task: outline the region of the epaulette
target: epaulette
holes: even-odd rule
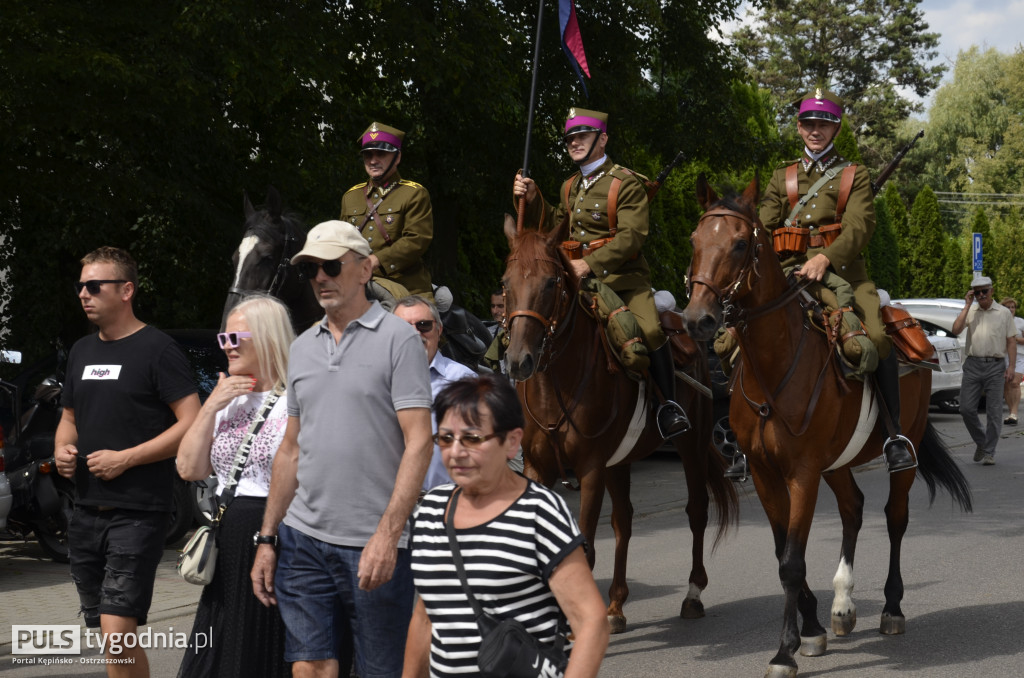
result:
[[[415,182],[408,180],[403,179],[399,181],[399,185],[403,185],[410,186],[416,188],[424,188],[423,186]]]
[[[363,182],[361,183],[356,185],[347,190],[346,193],[349,192],[356,190],[361,190],[366,186],[368,182]]]

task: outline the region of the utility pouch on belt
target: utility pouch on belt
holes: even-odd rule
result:
[[[561,247],[570,260],[578,260],[583,258],[611,241],[610,237],[596,239],[587,243],[583,243],[576,241],[562,241]]]
[[[904,309],[897,306],[883,305],[881,309],[882,318],[885,325],[885,332],[892,340],[894,346],[911,362],[920,362],[928,360],[935,351],[919,322],[915,319]]]

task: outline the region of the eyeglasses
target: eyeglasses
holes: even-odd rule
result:
[[[339,275],[345,262],[343,262],[339,259],[320,262],[308,261],[303,261],[296,264],[299,277],[303,279],[310,280],[316,277],[321,267],[328,277],[335,277]]]
[[[499,432],[493,432],[487,435],[482,435],[469,433],[458,436],[451,433],[438,433],[433,436],[433,440],[440,448],[449,448],[457,439],[461,446],[472,449],[478,448],[485,442],[498,436]]]
[[[83,289],[86,289],[90,295],[97,295],[100,293],[102,285],[108,283],[123,283],[128,282],[127,280],[120,279],[116,280],[93,280],[74,282],[74,288],[77,295],[80,295]]]
[[[426,334],[432,331],[434,327],[434,320],[420,320],[414,322],[412,324],[418,332],[422,334]]]
[[[975,289],[975,295],[978,296],[986,296],[991,293],[992,289],[993,288],[986,288],[982,289]]]
[[[217,339],[221,349],[234,348],[238,347],[242,338],[252,338],[252,332],[223,332],[217,334]]]

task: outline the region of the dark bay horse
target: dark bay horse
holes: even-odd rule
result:
[[[647,390],[631,379],[602,348],[600,324],[583,310],[578,299],[579,280],[573,275],[559,244],[566,237],[560,228],[547,235],[531,230],[518,231],[510,216],[504,228],[512,249],[503,278],[506,314],[505,327],[511,339],[505,355],[527,418],[523,446],[527,475],[548,486],[571,470],[578,480],[580,492],[579,526],[592,548],[605,489],[612,500],[612,524],[615,534],[614,574],[609,593],[608,615],[614,633],[626,629],[622,606],[627,597],[626,562],[633,509],[629,499],[630,464],[653,452],[661,443]],[[708,523],[709,498],[716,505],[718,540],[737,514],[737,497],[732,483],[723,477],[724,463],[710,443],[712,402],[681,382],[676,390],[695,427],[672,441],[684,464],[688,494],[686,510],[692,535],[692,562],[688,591],[679,614],[693,619],[704,616],[700,595],[709,582],[704,564],[704,533]],[[704,384],[709,382],[706,358],[691,366],[692,376]],[[593,567],[593,547],[587,554]]]
[[[768,677],[796,677],[795,652],[814,657],[826,651],[826,632],[817,619],[816,599],[806,581],[805,551],[821,478],[837,496],[843,532],[839,567],[834,579],[835,596],[831,614],[833,632],[840,636],[852,632],[857,617],[852,599],[854,554],[865,501],[850,469],[880,456],[884,430],[872,417],[862,422],[861,409],[877,414],[868,387],[857,381],[843,383],[832,363],[834,351],[822,333],[808,327],[804,310],[786,279],[768,233],[757,218],[758,185],[756,178],[739,198],[720,201],[703,177],[698,178],[697,195],[705,212],[692,236],[691,299],[684,313],[691,335],[698,340],[709,338],[722,321],[735,328],[742,354],[730,406],[730,420],[741,448],[747,452],[755,487],[771,525],[785,598],[781,647],[769,663]],[[919,467],[890,474],[890,494],[885,508],[891,552],[881,624],[882,634],[905,633],[905,619],[900,607],[904,591],[900,561],[901,543],[908,524],[908,495],[917,473],[923,478],[934,501],[936,483],[945,488],[964,511],[972,510],[968,483],[927,419],[931,372],[916,369],[901,379],[901,425],[916,448]],[[798,611],[804,622],[798,629]]]
[[[282,211],[282,200],[275,188],[269,187],[265,207],[255,210],[246,195],[244,199],[245,224],[243,238],[232,258],[234,278],[226,299],[222,319],[222,327],[231,308],[247,294],[266,293],[278,298],[291,310],[293,327],[297,334],[319,320],[324,315],[308,282],[300,280],[294,267],[290,265],[290,258],[304,246],[307,231],[297,216]]]

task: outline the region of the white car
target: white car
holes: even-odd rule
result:
[[[953,334],[952,326],[964,305],[964,299],[902,299],[890,302],[907,310],[921,325],[936,350],[936,355],[932,360],[930,365],[933,370],[932,392],[931,403],[943,412],[954,413],[959,411],[959,395],[962,378],[962,366],[965,348],[966,332],[961,332],[959,336]]]

